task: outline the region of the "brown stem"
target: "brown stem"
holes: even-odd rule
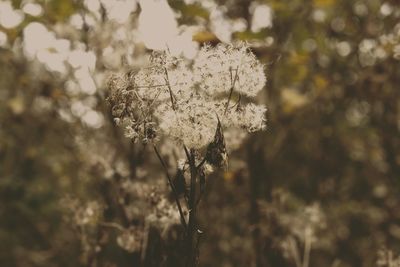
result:
[[[197,169],[199,169],[203,166],[207,159],[206,158],[205,156],[202,161],[197,165]]]
[[[175,111],[176,110],[174,98],[171,86],[169,80],[168,72],[166,68],[164,68],[165,74],[165,79],[167,84],[168,90],[169,88],[170,99],[172,107],[172,109]]]
[[[182,209],[177,192],[175,187],[169,174],[167,167],[158,150],[156,146],[154,144],[153,146],[154,150],[164,169],[168,182],[170,186],[177,205],[181,219],[181,222],[185,229],[189,228],[187,226],[187,225]]]
[[[229,107],[229,105],[233,92],[237,78],[238,78],[238,75],[239,65],[236,69],[234,78],[233,79],[228,99],[224,113],[224,115],[225,115]],[[232,72],[231,73],[232,75]]]
[[[190,183],[189,206],[189,221],[187,231],[188,256],[186,264],[186,267],[195,267],[197,264],[197,249],[198,245],[195,239],[197,230],[196,213],[197,209],[196,208],[196,187],[197,173],[197,169],[195,161],[195,153],[193,149],[191,149],[189,155],[189,163],[191,180]]]

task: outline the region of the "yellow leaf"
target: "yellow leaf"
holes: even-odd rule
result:
[[[213,42],[218,41],[218,38],[211,32],[206,31],[202,31],[194,34],[192,40],[201,43]]]

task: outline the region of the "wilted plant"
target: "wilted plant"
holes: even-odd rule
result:
[[[204,46],[192,63],[173,56],[168,52],[153,52],[150,65],[138,71],[112,77],[109,82],[110,94],[108,98],[116,124],[122,127],[126,136],[134,141],[152,145],[157,156],[163,167],[178,208],[182,225],[184,227],[187,252],[186,266],[196,266],[197,262],[199,237],[202,233],[198,226],[197,208],[205,189],[206,176],[214,167],[219,168],[227,165],[227,151],[224,137],[226,132],[243,129],[252,132],[265,129],[265,107],[254,103],[250,100],[265,86],[264,66],[259,62],[246,44],[240,43],[235,45],[220,44],[216,47]],[[173,142],[182,147],[185,157],[179,161],[179,173],[184,189],[183,197],[180,197],[158,145],[162,141]],[[186,203],[189,216],[185,216],[185,207],[180,202]]]

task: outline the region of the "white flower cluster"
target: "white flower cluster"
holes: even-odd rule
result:
[[[153,140],[159,135],[169,137],[193,149],[201,149],[213,141],[219,120],[224,129],[239,128],[252,132],[265,129],[265,106],[251,103],[251,99],[262,89],[266,81],[263,65],[259,62],[246,44],[240,43],[236,45],[221,44],[216,47],[206,46],[201,49],[192,63],[173,57],[168,53],[154,53],[151,58],[151,65],[142,69],[136,73],[114,78],[110,81],[111,94],[108,99],[112,106],[113,115],[118,123],[124,127],[127,136],[136,140],[148,141]]]
[[[254,97],[265,85],[266,79],[263,66],[251,52],[246,44],[242,43],[236,46],[219,45],[215,48],[208,46],[203,47],[195,60],[193,68],[196,81],[198,81],[201,89],[211,95],[217,95],[221,93],[229,93],[232,88],[237,92],[250,97]]]
[[[400,60],[400,23],[398,23],[390,33],[384,34],[380,36],[376,39],[364,39],[360,42],[358,51],[359,55],[360,63],[364,66],[371,66],[375,64],[379,60],[383,60],[392,57],[397,60]]]

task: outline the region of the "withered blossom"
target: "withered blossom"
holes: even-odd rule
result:
[[[266,81],[264,67],[257,59],[244,42],[233,45],[221,44],[216,47],[205,46],[199,52],[192,65],[182,59],[171,56],[168,52],[154,52],[150,60],[150,65],[134,73],[114,77],[109,81],[110,95],[108,99],[117,124],[123,128],[126,136],[136,141],[146,142],[155,140],[160,136],[167,137],[192,149],[202,149],[213,141],[219,119],[224,129],[239,128],[252,132],[264,129],[266,108],[262,105],[258,105],[252,102],[250,97],[254,97],[264,86]]]

